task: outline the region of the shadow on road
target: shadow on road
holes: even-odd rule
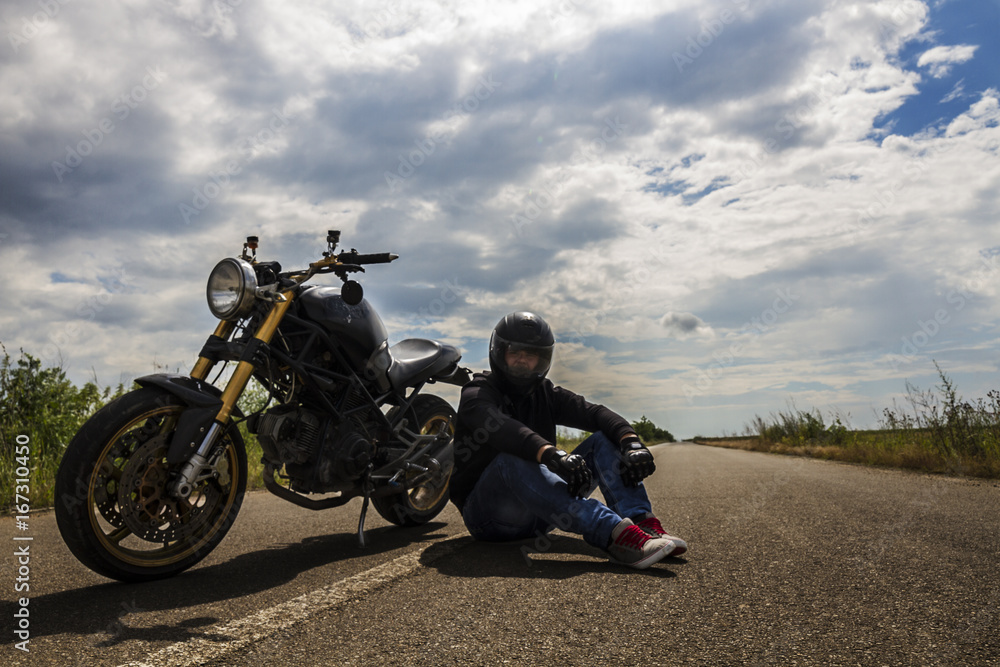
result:
[[[412,544],[435,539],[434,533],[446,523],[434,522],[417,527],[404,529],[388,526],[366,530],[368,548],[359,549],[355,533],[346,533],[312,537],[296,543],[290,543],[243,554],[224,562],[189,570],[173,578],[139,584],[109,583],[30,598],[32,638],[65,633],[76,635],[106,634],[110,636],[97,646],[109,647],[134,639],[177,642],[194,637],[213,638],[198,631],[200,627],[212,625],[221,619],[213,617],[187,618],[173,625],[135,628],[126,627],[121,619],[128,614],[172,610],[222,602],[280,587],[304,572],[334,562],[391,551]],[[4,617],[12,618],[17,603],[4,601],[0,609]]]
[[[567,579],[589,573],[628,572],[659,578],[669,578],[677,576],[667,566],[686,564],[686,560],[679,558],[668,558],[645,570],[639,571],[620,565],[610,563],[603,553],[577,537],[557,534],[552,534],[539,538],[500,543],[490,542],[479,542],[468,536],[440,541],[427,548],[421,556],[422,563],[446,576],[466,578],[487,577],[501,577],[535,579]]]

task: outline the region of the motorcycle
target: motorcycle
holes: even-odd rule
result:
[[[207,287],[208,308],[221,321],[203,347],[190,375],[156,374],[135,379],[138,388],[106,404],[86,422],[67,447],[56,478],[56,518],[61,535],[75,557],[96,573],[122,581],[136,582],[171,577],[196,564],[223,540],[240,510],[247,483],[247,452],[239,424],[255,435],[262,451],[263,481],[266,490],[301,507],[317,510],[341,506],[360,495],[363,500],[357,531],[360,546],[365,546],[364,525],[370,502],[387,521],[400,526],[420,526],[435,517],[449,501],[448,484],[454,464],[455,411],[443,398],[420,391],[429,383],[465,384],[470,376],[456,347],[429,340],[407,339],[390,346],[384,324],[352,274],[364,272],[364,265],[388,263],[399,257],[391,253],[361,254],[355,250],[336,252],[341,232],[329,231],[323,257],[301,270],[283,271],[278,261],[257,261],[258,237],[248,237],[240,256],[222,259],[211,272]],[[253,379],[266,391],[267,404],[246,417],[236,403]],[[222,390],[206,378],[220,362],[236,365]],[[340,288],[305,284],[313,277],[333,273],[343,282]]]

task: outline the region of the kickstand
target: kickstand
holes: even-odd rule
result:
[[[358,543],[359,548],[366,548],[366,544],[364,532],[364,527],[371,494],[374,489],[374,486],[371,481],[371,474],[373,470],[373,465],[369,464],[362,478],[362,487],[364,499],[357,529]]]

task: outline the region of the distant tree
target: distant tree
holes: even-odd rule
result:
[[[650,421],[643,415],[640,420],[632,422],[631,425],[639,437],[645,442],[651,443],[666,442],[676,442],[675,437],[668,431],[658,427]]]

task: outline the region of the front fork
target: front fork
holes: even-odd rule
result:
[[[222,404],[212,423],[194,454],[190,456],[171,485],[169,491],[171,495],[180,498],[188,498],[205,471],[211,467],[211,453],[219,436],[225,428],[236,405],[238,399],[245,389],[255,369],[254,363],[248,360],[241,360],[221,395]],[[275,303],[255,334],[253,346],[270,343],[293,298],[293,291],[283,293],[284,300]],[[195,379],[204,381],[216,362],[202,356],[198,360],[190,375]],[[228,341],[235,328],[235,323],[228,321],[221,321],[213,335]]]

